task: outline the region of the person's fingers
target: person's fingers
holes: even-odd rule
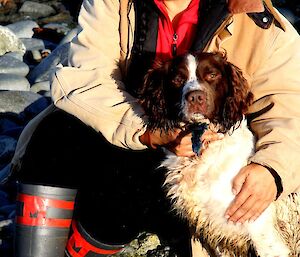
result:
[[[191,134],[187,134],[179,140],[178,140],[176,145],[174,147],[175,153],[177,156],[186,157],[191,157],[195,156],[195,154],[192,150]]]
[[[250,203],[246,203],[251,194],[250,193],[248,190],[241,190],[241,192],[237,195],[228,208],[225,213],[225,218],[226,218],[230,221],[236,222],[239,218],[240,218],[248,211]]]
[[[8,2],[8,0],[0,0],[0,5],[1,3],[4,7]]]
[[[191,136],[192,136],[190,131],[186,130],[181,130],[179,129],[175,131],[177,134],[175,141],[175,143],[176,141],[179,145],[182,141],[187,142],[191,141]]]
[[[173,132],[175,136],[177,132],[178,133],[176,139],[168,145],[168,149],[175,153],[178,156],[188,157],[192,157],[196,155],[195,154],[192,150],[192,140],[191,142],[192,135],[191,131],[187,130],[182,130],[180,131],[180,133],[179,130]],[[222,139],[225,136],[221,133],[217,133],[207,130],[206,130],[202,136],[201,139],[202,142],[201,153],[207,148],[210,142]]]
[[[256,199],[256,201],[252,207],[252,208],[248,210],[249,211],[236,222],[241,223],[243,223],[247,221],[250,222],[250,223],[255,221],[265,210],[269,205],[271,203],[267,201],[261,202],[263,201],[257,201]],[[257,197],[253,197],[254,199]]]
[[[180,157],[191,157],[195,156],[195,153],[192,151],[175,151],[175,154]]]
[[[234,221],[237,217],[241,217],[244,213],[245,210],[240,210],[242,211],[238,213],[231,219],[231,218],[237,211],[246,201],[251,195],[251,192],[248,187],[246,183],[245,183],[248,176],[248,173],[246,169],[242,168],[238,174],[237,174],[233,180],[232,185],[232,191],[234,195],[236,195],[235,199],[232,202],[227,209],[225,213],[226,218],[230,219],[230,220]]]
[[[229,219],[230,220],[234,222],[236,221],[238,223],[243,223],[249,220],[259,214],[260,209],[263,204],[260,200],[258,200],[256,196],[251,195],[241,206]]]
[[[234,178],[232,182],[232,191],[234,195],[240,194],[239,193],[249,174],[247,167],[246,169],[247,165],[246,167],[242,168],[239,172]]]
[[[191,157],[195,156],[195,154],[192,150],[192,149],[191,145],[176,144],[172,144],[167,147],[168,151],[169,150],[178,156],[183,157]]]
[[[260,165],[256,164],[250,164],[245,167],[241,169],[237,176],[233,179],[233,191],[239,192],[228,208],[225,213],[225,217],[230,221],[243,223],[247,220],[254,220],[273,202],[276,197],[277,188],[273,177],[266,168]]]

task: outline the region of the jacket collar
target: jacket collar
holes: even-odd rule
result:
[[[229,12],[233,14],[244,13],[253,13],[262,12],[264,11],[264,7],[263,2],[262,0],[228,0],[228,8]]]
[[[246,13],[252,13],[263,12],[264,10],[263,0],[227,0],[228,9],[231,14]],[[132,2],[135,0],[123,0],[127,5],[129,3],[127,2]],[[267,0],[264,2],[271,2],[271,0]]]

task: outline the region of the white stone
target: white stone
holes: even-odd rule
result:
[[[10,29],[0,25],[0,56],[3,55],[8,52],[21,52],[23,55],[25,52],[25,47],[21,40],[19,39],[18,38]]]

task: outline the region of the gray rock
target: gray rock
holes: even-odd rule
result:
[[[38,50],[42,50],[45,49],[45,45],[43,40],[34,38],[22,38],[21,40],[25,47],[26,51]]]
[[[24,21],[20,21],[7,25],[6,27],[13,31],[18,38],[32,38],[33,34],[34,34],[33,29],[34,28],[39,28],[39,26],[35,21],[29,20],[22,20]]]
[[[23,61],[23,53],[17,52],[9,52],[4,55],[9,56],[10,56],[21,61]]]
[[[14,90],[29,91],[30,87],[30,85],[27,79],[23,76],[12,74],[0,74],[0,90]]]
[[[29,17],[29,16],[18,13],[13,13],[9,15],[0,15],[0,24],[8,24],[16,22],[22,20],[27,19],[31,19],[31,17]]]
[[[28,80],[29,80],[31,84],[38,83],[36,82],[48,81],[50,76],[56,68],[57,64],[61,63],[65,64],[68,58],[68,55],[70,44],[68,43],[65,44],[60,46],[55,49],[49,56],[42,60],[42,62],[35,67],[28,75]]]
[[[5,54],[6,55],[0,56],[0,73],[5,74],[14,74],[24,76],[28,75],[29,69],[28,65],[21,61],[15,58]]]
[[[49,92],[50,90],[50,82],[48,81],[42,81],[37,83],[36,83],[31,86],[30,91],[36,93],[38,93],[43,95],[46,93],[44,92]]]
[[[8,52],[21,52],[23,55],[25,52],[25,47],[21,40],[17,38],[17,36],[9,29],[5,27],[0,25],[0,56],[3,55]]]
[[[148,256],[158,256],[163,257],[171,256],[169,253],[169,248],[168,246],[165,250],[163,247],[160,247],[161,245],[159,237],[155,234],[146,233],[144,232],[139,235],[133,240],[128,244],[126,246],[121,252],[115,254],[114,256],[118,257],[122,257],[137,256],[143,257],[147,257],[149,252],[154,253]],[[160,248],[162,249],[157,249]]]
[[[59,33],[61,33],[65,35],[67,35],[67,34],[70,30],[70,28],[69,28],[67,23],[49,23],[45,25],[44,24],[43,28],[47,28],[55,30]]]
[[[13,221],[8,219],[9,220],[4,220],[0,222],[0,231],[5,227],[9,226],[9,225],[13,224]]]
[[[50,6],[46,4],[43,4],[31,1],[25,1],[19,10],[19,14],[20,13],[26,14],[32,17],[37,18],[47,17],[56,13],[56,11]]]
[[[30,87],[30,85],[27,79],[23,76],[12,74],[0,74],[0,90],[16,90],[29,91]]]
[[[41,22],[41,24],[54,23],[68,23],[70,27],[74,28],[75,22],[74,24],[73,19],[72,17],[68,11],[64,11],[66,12],[60,12],[55,15],[47,17],[40,19],[39,18],[39,22]]]
[[[22,91],[3,91],[1,92],[0,93],[0,113],[3,112],[3,113],[8,112],[14,113],[18,114],[29,108],[36,103],[41,103],[41,101],[43,102],[41,105],[40,109],[46,108],[49,102],[40,95],[32,92]]]

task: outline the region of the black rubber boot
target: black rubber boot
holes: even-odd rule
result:
[[[89,235],[79,222],[73,221],[72,226],[71,235],[68,241],[66,249],[66,257],[99,257],[110,256],[117,253],[121,252],[126,245],[110,245],[99,242]]]
[[[73,215],[74,203],[77,191],[73,189],[45,186],[25,184],[20,184],[17,199],[17,213],[16,217],[15,244],[14,250],[15,252],[15,257],[65,257],[65,250]]]

